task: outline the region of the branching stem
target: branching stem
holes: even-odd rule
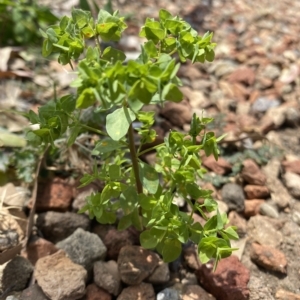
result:
[[[134,130],[132,124],[132,122],[129,127],[128,133],[129,145],[132,162],[132,165],[135,177],[137,191],[139,195],[140,194],[143,193],[143,189],[142,184],[140,180],[139,172],[138,157],[136,151],[134,137]]]

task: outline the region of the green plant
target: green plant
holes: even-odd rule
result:
[[[46,7],[39,5],[34,1],[30,0],[0,0],[0,45],[21,45],[38,42],[41,37],[37,28],[41,27],[44,28],[50,24],[52,24],[58,20],[56,16],[52,14],[50,10]]]
[[[163,105],[165,101],[181,102],[182,94],[179,88],[180,81],[176,74],[180,65],[172,56],[177,55],[180,61],[204,62],[213,60],[215,44],[211,43],[212,33],[207,33],[201,37],[188,23],[178,17],[173,17],[167,10],[159,10],[159,21],[148,18],[139,35],[147,40],[141,47],[141,54],[137,59],[126,61],[125,53],[111,47],[101,48],[100,41],[118,41],[126,25],[117,12],[109,13],[100,9],[96,23],[88,11],[73,9],[71,17],[63,17],[58,25],[52,26],[45,31],[41,31],[44,38],[43,53],[45,57],[54,52],[58,54],[58,61],[62,64],[72,64],[70,60],[78,60],[78,77],[72,85],[77,88],[77,95],[67,95],[48,103],[40,108],[38,115],[31,110],[28,115],[31,122],[41,127],[28,137],[54,146],[54,140],[65,136],[69,146],[73,144],[80,133],[90,130],[100,136],[91,154],[101,160],[94,159],[92,174],[84,174],[80,186],[85,186],[95,180],[102,180],[105,184],[103,190],[88,197],[87,202],[80,212],[88,210],[91,218],[96,218],[99,223],[114,223],[118,221],[118,228],[122,230],[132,225],[141,231],[140,238],[141,245],[146,248],[156,249],[167,262],[175,260],[181,254],[182,244],[190,240],[198,244],[199,257],[203,263],[215,257],[215,266],[220,259],[229,256],[233,250],[230,245],[230,239],[238,239],[234,227],[224,227],[228,221],[226,214],[220,214],[209,190],[202,190],[196,183],[198,178],[202,178],[204,171],[201,167],[200,151],[218,158],[217,142],[222,138],[216,138],[213,132],[206,132],[206,127],[213,119],[193,116],[189,133],[171,131],[162,144],[142,151],[142,146],[155,140],[156,133],[152,126],[155,121],[155,113],[142,110],[145,105],[152,104]],[[84,123],[81,114],[82,110],[92,107],[92,111],[104,113],[104,123],[99,116],[99,126],[93,127]],[[191,208],[190,214],[182,211],[172,202],[175,196],[183,197]],[[157,153],[157,160],[154,166],[148,164],[141,160],[142,154],[155,149]],[[203,226],[193,220],[193,213],[199,213],[207,223]],[[95,46],[87,46],[87,39],[93,38]],[[208,217],[207,213],[214,211],[216,215]],[[140,140],[136,146],[137,135]]]

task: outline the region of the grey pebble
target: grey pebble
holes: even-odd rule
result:
[[[278,211],[272,206],[267,203],[263,203],[260,205],[259,212],[261,214],[267,216],[271,218],[278,218],[279,216]]]

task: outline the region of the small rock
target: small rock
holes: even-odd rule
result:
[[[248,269],[234,256],[230,256],[221,260],[215,272],[212,271],[213,267],[212,263],[203,264],[200,269],[196,271],[201,285],[209,292],[218,299],[227,300],[247,300],[249,297],[249,290],[247,286],[250,277],[250,273]]]
[[[184,96],[189,100],[189,104],[194,108],[201,108],[205,107],[208,102],[203,92],[201,91],[193,90],[190,88],[186,86],[182,87],[180,89]]]
[[[255,112],[265,112],[269,110],[270,108],[277,107],[280,105],[280,101],[277,99],[271,99],[264,97],[260,97],[253,103],[252,108],[252,110]]]
[[[155,293],[153,288],[151,284],[141,282],[139,285],[130,286],[122,290],[121,294],[118,296],[117,300],[155,300]]]
[[[244,215],[248,218],[256,215],[259,214],[259,209],[261,205],[266,201],[262,199],[253,199],[251,200],[245,200],[245,206]]]
[[[243,83],[249,86],[253,85],[254,81],[255,81],[256,75],[254,71],[251,68],[247,67],[241,67],[232,72],[227,78],[229,82],[238,82]]]
[[[139,244],[139,239],[137,234],[135,230],[132,228],[127,229],[122,231],[118,231],[115,227],[104,225],[98,224],[93,228],[93,232],[99,236],[107,248],[107,257],[108,259],[117,260],[120,251],[122,247],[129,245]]]
[[[96,284],[92,283],[93,284],[89,284],[86,289],[86,294],[83,300],[111,300],[112,298],[112,297],[109,293],[102,289],[97,286]]]
[[[92,188],[89,188],[80,192],[79,193],[75,198],[73,202],[72,203],[72,207],[76,212],[82,208],[86,203],[86,198],[92,194],[94,191],[95,193],[95,188],[91,187]],[[88,215],[88,212],[85,213]]]
[[[260,89],[263,90],[269,88],[273,85],[273,81],[271,79],[264,77],[260,75],[256,77],[257,81],[257,82],[255,86],[256,89]]]
[[[292,220],[297,224],[300,226],[300,212],[296,211],[294,212],[293,212],[292,216]]]
[[[281,289],[277,291],[275,296],[277,300],[300,300],[300,296],[298,293],[298,295],[282,289]]]
[[[123,52],[124,50],[129,51],[139,51],[141,46],[142,41],[141,40],[138,36],[134,35],[123,35],[119,42],[119,44],[122,48]]]
[[[259,167],[254,161],[250,159],[246,159],[243,163],[243,169],[241,173],[242,178],[249,184],[258,185],[264,186],[266,182],[266,177],[262,172]]]
[[[45,295],[40,287],[36,284],[29,286],[27,289],[23,290],[21,296],[20,300],[49,300],[49,298]]]
[[[253,261],[258,265],[263,267],[269,270],[282,273],[285,274],[287,273],[287,261],[285,256],[284,253],[270,246],[262,245],[261,245],[257,243],[252,243],[251,246],[250,256]]]
[[[168,263],[165,263],[161,260],[160,260],[157,267],[156,268],[151,275],[147,278],[147,282],[148,282],[155,285],[163,284],[169,282],[170,278],[170,272]]]
[[[282,162],[282,166],[283,166],[285,172],[295,173],[296,174],[300,175],[300,159],[296,159],[298,160],[286,160]]]
[[[294,173],[288,172],[283,175],[283,180],[285,184],[285,185],[292,196],[296,198],[300,198],[300,175]]]
[[[19,243],[19,235],[17,231],[9,229],[10,230],[0,230],[0,251],[4,251],[10,248],[12,248],[18,245]]]
[[[245,219],[240,216],[237,212],[233,211],[231,211],[228,216],[229,221],[228,226],[236,226],[237,228],[237,232],[240,238],[246,235],[247,227],[247,223]]]
[[[254,241],[258,242],[259,244],[264,245],[266,244],[274,248],[279,247],[283,240],[282,233],[274,227],[274,226],[271,222],[272,219],[267,218],[269,217],[264,216],[256,215],[258,216],[251,217],[247,224],[247,233],[250,238]]]
[[[237,248],[238,250],[233,251],[232,254],[232,255],[236,256],[241,262],[243,256],[247,241],[247,237],[243,237],[245,238],[240,238],[237,240],[232,240],[230,241],[232,249],[233,248]]]
[[[268,287],[268,285],[263,279],[262,281],[262,276],[256,277],[252,274],[251,273],[250,280],[248,285],[250,292],[250,299],[253,300],[275,300],[275,299],[272,295],[272,288]]]
[[[279,217],[278,211],[272,206],[265,202],[261,204],[259,208],[259,213],[263,215],[267,216],[271,218],[275,218],[275,219]]]
[[[143,248],[138,246],[126,246],[121,249],[119,254],[118,261],[118,265],[121,278],[123,282],[129,285],[135,285],[140,283],[150,275],[158,265],[159,260],[156,254],[152,251]]]
[[[184,273],[183,275],[183,271],[180,275],[182,279],[181,278],[181,282],[182,286],[197,285],[198,284],[198,280],[195,274],[195,273],[188,272],[185,270],[184,269]]]
[[[286,113],[287,107],[281,106],[277,106],[279,107],[273,107],[269,109],[262,119],[262,123],[266,118],[267,121],[267,119],[271,120],[272,123],[274,128],[278,128],[283,125],[286,119]]]
[[[174,195],[176,196],[173,197],[173,199],[172,203],[179,207],[184,207],[186,203],[185,199],[181,196]]]
[[[33,271],[33,267],[31,263],[25,258],[20,256],[17,256],[8,262],[0,266],[0,279],[1,277],[0,286],[0,292],[2,293],[8,290],[11,292],[16,291],[21,291],[25,289]]]
[[[179,291],[177,289],[170,287],[168,288],[166,288],[159,292],[156,297],[156,300],[181,300],[181,297]]]
[[[13,206],[17,207],[22,208],[24,207],[25,203],[29,197],[28,195],[30,195],[29,191],[21,187],[17,187],[12,184],[13,183],[8,183],[5,185],[0,187],[0,199],[3,199],[3,203],[8,206]]]
[[[77,228],[81,228],[88,231],[90,227],[90,221],[88,217],[84,215],[76,214],[78,213],[67,212],[63,213],[59,212],[50,211],[48,212],[39,214],[37,220],[37,226],[42,232],[45,238],[51,242],[56,243],[66,238],[72,234]]]
[[[277,78],[281,75],[281,70],[278,66],[274,65],[271,65],[271,64],[267,66],[266,67],[262,73],[262,77],[263,76],[269,79],[273,80]]]
[[[98,287],[102,288],[107,291],[107,292],[116,296],[120,293],[121,283],[121,282],[118,271],[118,266],[116,262],[112,260],[111,261],[105,262],[99,261],[94,264],[94,281]]]
[[[184,124],[190,123],[192,116],[191,108],[189,107],[188,103],[181,102],[181,103],[170,102],[166,102],[163,109],[161,110],[160,114],[163,116],[175,126],[177,126],[180,128],[182,128]]]
[[[25,256],[33,265],[35,265],[37,260],[40,258],[50,255],[58,251],[54,244],[42,238],[34,237],[34,238],[30,240],[29,244],[27,246]]]
[[[190,246],[183,249],[183,255],[185,262],[190,269],[196,270],[200,268],[201,264],[199,260],[197,250],[194,244]]]
[[[235,211],[240,212],[244,211],[244,194],[242,189],[238,184],[232,183],[228,183],[223,186],[221,193],[222,195],[222,199],[228,206],[229,210],[237,210]]]
[[[66,257],[64,251],[60,250],[54,254],[46,257],[40,258],[37,262],[35,268],[35,277],[39,285],[42,289],[45,294],[52,300],[74,300],[79,299],[83,297],[85,293],[85,284],[87,277],[87,271],[81,266],[73,263],[70,259]]]
[[[278,176],[280,168],[280,161],[277,159],[273,159],[269,161],[267,165],[263,167],[263,171],[267,178],[267,182],[266,184],[270,191],[272,201],[274,201],[278,207],[282,209],[286,208],[290,204],[291,200],[291,196],[289,194],[287,190],[280,180],[279,181]]]
[[[184,287],[182,295],[182,300],[215,300],[215,297],[214,297],[208,293],[201,287],[198,285],[188,285]]]
[[[38,192],[36,200],[36,210],[39,212],[51,210],[62,211],[67,211],[71,205],[71,203],[73,196],[73,190],[72,186],[63,179],[59,178],[55,178],[39,184]],[[32,208],[32,202],[29,203],[29,208]]]
[[[214,71],[216,77],[220,78],[231,73],[235,71],[236,68],[234,64],[230,61],[221,61],[211,66],[209,71],[210,73]]]
[[[219,175],[223,175],[228,173],[231,172],[232,167],[226,160],[221,157],[216,161],[214,157],[213,156],[210,156],[203,158],[203,165],[208,169]]]
[[[87,271],[91,270],[95,261],[100,260],[105,258],[106,252],[107,249],[101,240],[96,234],[92,233],[86,231],[79,227],[74,233],[67,238],[56,244],[56,247],[65,251],[70,259],[75,263],[83,266]]]
[[[264,199],[268,197],[270,193],[269,194],[269,190],[266,186],[252,185],[247,185],[244,187],[244,191],[246,195],[247,200],[248,199]]]
[[[9,296],[4,299],[6,300],[20,300],[20,293],[13,293],[13,295],[9,295]]]
[[[297,107],[287,107],[285,111],[285,120],[287,125],[296,127],[299,123],[300,121],[300,117],[299,108]]]
[[[283,69],[280,77],[279,80],[284,83],[287,84],[294,82],[297,77],[298,79],[299,73],[299,68],[297,64],[294,64],[290,66],[289,69]]]

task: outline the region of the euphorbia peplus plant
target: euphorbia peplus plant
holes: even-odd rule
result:
[[[220,213],[210,191],[201,189],[197,183],[205,173],[201,167],[200,150],[218,159],[217,139],[213,132],[206,132],[205,126],[213,119],[193,116],[190,129],[187,134],[172,130],[162,144],[143,151],[142,146],[155,140],[156,132],[152,127],[155,120],[155,113],[142,110],[146,104],[164,105],[165,101],[181,102],[183,96],[179,88],[180,81],[176,74],[180,66],[172,56],[177,55],[180,61],[204,62],[213,60],[215,44],[211,43],[212,33],[200,36],[189,24],[179,17],[174,17],[166,10],[160,10],[158,21],[148,18],[139,35],[147,40],[141,47],[141,53],[137,59],[126,61],[125,53],[112,47],[101,49],[101,41],[118,41],[126,25],[117,10],[113,15],[101,9],[97,20],[93,19],[90,12],[74,9],[70,18],[66,16],[61,19],[59,25],[51,26],[46,32],[42,32],[44,38],[43,55],[47,56],[54,52],[59,54],[58,61],[62,64],[72,64],[71,60],[78,60],[78,77],[72,85],[77,88],[77,94],[64,96],[41,107],[37,115],[31,110],[29,114],[31,122],[40,124],[40,129],[33,131],[43,143],[53,143],[55,139],[66,136],[68,146],[72,145],[81,131],[94,131],[100,137],[91,154],[101,158],[101,164],[95,160],[92,174],[85,174],[81,180],[83,187],[98,179],[105,183],[103,190],[88,197],[86,204],[80,212],[88,210],[91,217],[104,224],[112,224],[118,220],[118,229],[122,230],[134,225],[140,232],[140,242],[143,247],[157,250],[166,262],[174,261],[181,253],[182,244],[190,240],[197,244],[200,260],[204,263],[214,257],[216,264],[222,258],[229,256],[233,250],[230,245],[230,239],[238,239],[234,227],[224,227],[228,220],[226,214]],[[93,128],[83,123],[79,113],[90,106],[95,111],[105,112],[106,118],[104,123],[100,118],[98,128]],[[150,165],[141,160],[141,156],[154,148],[157,152],[155,165]],[[174,197],[182,197],[189,205],[192,212],[182,212],[174,202]],[[199,213],[206,222],[204,226],[194,220],[193,213]],[[137,146],[136,136],[140,137]],[[89,46],[93,40],[94,46]]]

